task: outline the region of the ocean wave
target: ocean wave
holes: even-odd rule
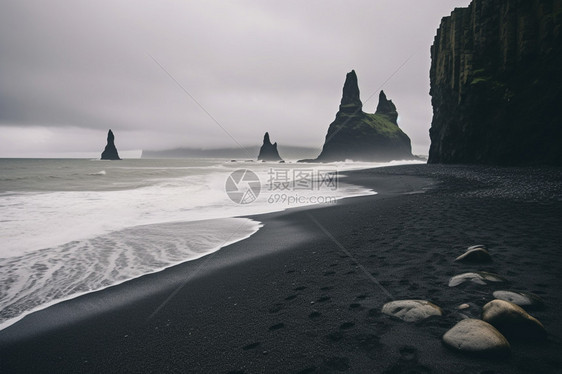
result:
[[[229,218],[209,221],[181,222],[141,226],[130,228],[84,241],[73,241],[60,246],[27,253],[21,256],[0,259],[0,329],[7,327],[31,312],[64,300],[87,293],[101,290],[144,275],[156,272],[183,262],[193,260],[212,253],[225,246],[249,237],[261,227],[261,223],[245,218]]]

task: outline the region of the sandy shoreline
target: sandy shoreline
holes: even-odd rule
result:
[[[538,372],[561,372],[562,363],[557,354],[561,349],[562,321],[558,312],[562,305],[560,274],[562,270],[559,224],[562,208],[561,169],[520,169],[418,165],[348,172],[346,182],[373,188],[379,195],[346,199],[336,206],[292,210],[252,217],[265,225],[255,235],[204,258],[63,303],[34,314],[0,332],[0,372],[125,372],[270,373],[381,372],[400,373],[410,370],[435,373],[457,372],[478,373],[488,370],[515,373]],[[513,342],[511,358],[496,360],[468,357],[446,350],[439,337],[461,318],[455,307],[468,301],[478,308],[491,299],[494,289],[510,289],[534,292],[545,299],[546,309],[531,313],[543,323],[550,334],[546,343]],[[418,298],[430,300],[444,309],[445,316],[411,324],[380,314],[381,307],[391,297],[395,299]],[[487,270],[508,278],[507,285],[447,287],[449,277],[470,270]],[[454,258],[472,244],[487,244],[495,261],[480,267],[453,263]]]

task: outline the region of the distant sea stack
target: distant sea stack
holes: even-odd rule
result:
[[[103,152],[102,151],[101,159],[104,160],[120,160],[117,149],[116,148],[114,142],[114,135],[111,129],[110,129],[108,133],[107,140],[107,144]]]
[[[263,143],[259,151],[258,160],[263,161],[283,161],[279,154],[277,148],[277,143],[271,143],[270,138],[267,131],[264,136]]]
[[[410,159],[414,158],[411,152],[411,142],[409,138],[398,126],[397,122],[398,114],[395,105],[388,99],[382,90],[379,96],[379,102],[375,115],[363,112],[356,72],[352,71],[346,75],[340,107],[335,119],[330,125],[321,154],[314,160],[300,160],[308,162],[323,162],[344,161],[348,159],[356,161],[387,161],[401,159]]]
[[[428,163],[466,163],[512,165],[537,164],[562,165],[562,0],[473,0],[469,7],[455,9],[450,16],[443,18],[431,49],[431,67],[430,74],[433,117],[430,133],[431,142]]]

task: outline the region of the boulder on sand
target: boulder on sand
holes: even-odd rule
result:
[[[469,281],[476,284],[485,285],[489,282],[505,282],[506,280],[500,276],[496,274],[482,271],[483,272],[472,272],[464,273],[451,277],[448,283],[449,287],[454,287]]]
[[[483,356],[494,357],[498,358],[508,356],[511,349],[508,341],[498,330],[488,323],[484,321],[476,319],[466,319],[459,322],[443,335],[442,340],[444,344],[448,347],[461,352],[466,353]]]
[[[431,302],[423,300],[397,300],[385,304],[382,309],[382,313],[399,318],[407,322],[416,322],[432,316],[441,316],[442,312],[441,308]]]
[[[493,261],[489,253],[483,245],[479,245],[477,246],[473,246],[468,248],[466,252],[455,259],[455,262],[470,263],[483,263]]]
[[[527,313],[524,309],[514,303],[503,300],[495,299],[484,305],[482,315],[483,320],[491,324],[508,337],[523,338],[528,338],[541,340],[546,338],[547,334],[545,329],[541,322]]]
[[[534,294],[526,292],[516,291],[498,290],[493,293],[493,296],[497,299],[508,301],[520,306],[525,309],[542,309],[544,306],[544,301],[538,296]]]

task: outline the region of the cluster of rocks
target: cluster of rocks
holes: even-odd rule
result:
[[[382,90],[379,94],[379,101],[375,113],[369,113],[363,112],[363,105],[360,99],[360,93],[356,74],[354,70],[347,74],[342,93],[341,102],[335,120],[330,124],[321,153],[316,159],[302,159],[297,162],[331,162],[351,160],[358,161],[375,161],[382,162],[405,159],[416,159],[411,152],[411,139],[398,127],[398,113],[395,105]],[[259,161],[284,162],[277,151],[277,143],[271,143],[268,132],[266,132],[258,157]]]
[[[461,304],[457,308],[462,319],[442,336],[442,340],[445,346],[457,351],[484,356],[497,357],[505,357],[511,353],[510,339],[523,339],[539,341],[546,339],[547,333],[542,323],[525,310],[540,309],[545,305],[540,297],[531,293],[517,291],[499,290],[492,293],[494,299],[484,305],[479,318],[466,314],[465,310],[476,309],[475,305],[468,303]],[[443,312],[440,307],[426,300],[397,300],[385,304],[382,308],[382,313],[398,318],[407,322],[417,322],[433,316],[442,316]],[[468,272],[456,275],[450,278],[448,287],[456,287],[464,283],[470,282],[480,285],[505,282],[506,279],[496,274],[482,271],[478,272]],[[456,258],[454,262],[477,264],[487,263],[493,261],[491,255],[483,245],[469,247],[466,252]]]

